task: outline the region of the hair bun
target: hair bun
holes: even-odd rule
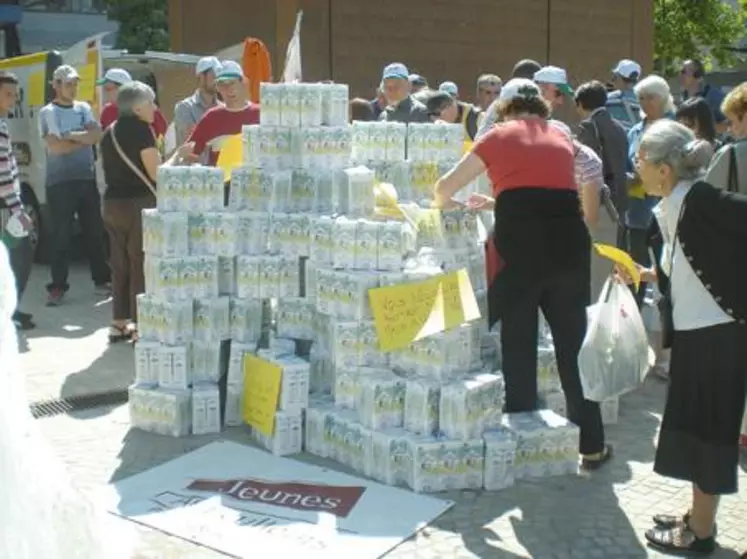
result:
[[[700,139],[696,139],[689,142],[683,147],[682,152],[686,167],[692,169],[698,169],[706,167],[709,163],[714,153],[713,146],[707,141]]]

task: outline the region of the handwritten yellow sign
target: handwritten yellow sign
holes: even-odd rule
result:
[[[277,410],[282,378],[282,369],[277,365],[261,359],[251,354],[245,354],[243,361],[243,370],[245,383],[242,416],[245,422],[268,436],[272,436],[274,429],[274,421]]]
[[[479,318],[480,314],[468,274],[464,269],[417,282],[377,288],[368,291],[381,351],[390,351],[406,347],[412,342],[440,332],[450,330],[466,322]]]
[[[27,101],[29,106],[41,106],[45,105],[46,93],[45,75],[43,70],[34,72],[29,75],[27,85]]]
[[[97,69],[95,64],[87,64],[76,68],[79,76],[79,82],[77,98],[82,101],[85,101],[91,103],[95,101],[95,92],[97,77]]]
[[[629,254],[615,247],[605,244],[595,243],[594,247],[599,255],[610,260],[621,267],[630,277],[637,288],[640,284],[641,279],[639,269]]]
[[[241,135],[235,135],[226,139],[221,146],[216,165],[224,171],[225,181],[230,181],[233,169],[242,165],[243,161],[243,147]]]

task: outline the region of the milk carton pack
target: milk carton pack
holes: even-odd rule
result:
[[[504,414],[502,423],[504,427],[511,431],[517,438],[515,473],[516,479],[524,479],[576,473],[578,468],[578,452],[579,428],[550,410],[540,410],[535,412]]]
[[[135,346],[135,384],[145,387],[149,386],[154,387],[158,385],[159,371],[158,358],[161,345],[157,342],[139,341]]]
[[[221,428],[220,421],[220,401],[219,392],[217,384],[209,383],[211,384],[197,384],[193,387],[192,394],[192,434],[196,435],[200,435],[220,432]]]
[[[282,100],[281,103],[280,126],[285,127],[300,127],[301,114],[300,105],[301,101],[300,92],[300,87],[295,84],[277,84],[281,91]]]
[[[310,283],[309,288],[313,287],[316,292],[314,296],[318,313],[333,316],[337,315],[339,292],[340,287],[337,283],[339,279],[338,275],[332,269],[321,267],[315,267],[314,278]]]
[[[237,280],[236,290],[238,298],[243,299],[259,299],[261,296],[260,281],[260,270],[263,264],[263,258],[258,256],[249,256],[239,255],[236,261],[236,282]]]
[[[192,171],[190,167],[186,166],[159,166],[157,174],[157,207],[160,212],[168,212],[189,211],[189,206],[186,201],[188,189],[188,184]]]
[[[242,387],[234,384],[229,384],[226,388],[226,399],[224,417],[224,424],[228,427],[237,427],[243,425],[244,423],[242,415],[243,411],[243,397],[244,391]]]
[[[268,248],[268,239],[271,219],[271,215],[267,213],[253,212],[242,212],[237,213],[237,253],[240,255],[260,255],[265,253]]]
[[[420,435],[436,435],[439,430],[439,411],[441,387],[439,383],[427,379],[407,379],[405,389],[404,416],[404,427],[408,432]]]
[[[314,327],[313,323],[315,310],[315,303],[309,299],[297,297],[284,297],[278,300],[276,319],[276,330],[278,335],[282,337],[307,340],[313,339],[314,335]]]
[[[263,82],[260,85],[260,99],[262,110],[260,113],[260,124],[268,126],[281,126],[281,113],[283,105],[283,99],[282,95],[283,91],[282,84]]]
[[[418,202],[422,200],[430,200],[432,197],[433,187],[436,181],[439,177],[437,163],[430,161],[414,160],[409,167],[410,173],[409,181],[412,200]],[[426,129],[432,125],[425,125]]]
[[[421,436],[410,436],[407,440],[412,461],[412,470],[410,484],[411,489],[417,492],[427,493],[447,490],[470,489],[482,489],[483,481],[484,457],[484,442],[479,438],[462,441],[446,439],[441,437]]]
[[[358,361],[361,366],[375,368],[386,369],[390,369],[390,362],[389,353],[381,351],[379,344],[379,337],[373,320],[362,320],[358,326]]]
[[[255,346],[262,336],[263,318],[263,304],[261,300],[257,299],[247,299],[231,298],[229,303],[230,319],[230,328],[231,338],[234,342],[245,343]]]
[[[515,481],[515,465],[517,442],[517,438],[510,430],[503,428],[498,428],[487,431],[482,435],[485,445],[484,488],[490,491],[504,489],[513,485]]]
[[[327,420],[327,416],[331,414],[334,410],[334,405],[330,403],[326,404],[318,404],[314,403],[304,410],[305,424],[304,428],[305,432],[305,443],[304,450],[312,454],[325,458],[329,456],[328,447],[328,443],[325,439],[325,427]]]
[[[230,314],[229,297],[220,297],[208,299],[196,299],[194,302],[194,339],[200,341],[216,341],[225,340],[230,338]]]
[[[407,124],[396,122],[386,122],[386,161],[391,162],[399,162],[405,160],[406,150]]]
[[[252,437],[262,446],[276,456],[285,456],[300,453],[303,448],[303,432],[301,410],[297,412],[286,412],[280,411],[275,414],[274,430],[271,437],[256,429],[252,428]]]
[[[224,296],[228,296],[235,295],[236,291],[236,278],[235,257],[224,257],[218,257],[218,287],[219,295]]]
[[[503,402],[504,386],[502,376],[485,374],[473,376],[461,381],[457,381],[442,387],[440,402],[440,430],[448,437],[456,439],[470,439],[479,437],[485,429],[500,425],[500,416]]]
[[[376,274],[364,272],[349,272],[341,270],[334,270],[338,298],[337,302],[336,315],[339,319],[360,321],[371,317],[371,313],[368,293],[370,289],[379,287],[378,278]]]
[[[214,341],[195,341],[190,344],[190,379],[193,384],[204,383],[216,383],[219,381],[221,372],[221,344]]]
[[[244,384],[244,375],[243,364],[245,355],[249,354],[251,355],[255,354],[257,347],[256,343],[244,343],[232,341],[230,346],[228,370],[227,375],[227,384],[230,386],[236,386],[243,390]]]
[[[344,170],[348,181],[347,186],[349,207],[348,211],[351,215],[364,217],[372,214],[375,207],[375,195],[374,191],[375,179],[375,175],[373,171],[364,166],[360,166]]]
[[[243,125],[241,134],[242,138],[242,143],[243,163],[247,166],[256,166],[259,162],[259,143],[260,125],[253,124],[255,125]]]
[[[331,324],[330,354],[334,364],[338,368],[354,368],[359,366],[359,355],[358,344],[359,340],[357,322],[338,322],[336,321]]]
[[[364,163],[370,160],[369,154],[371,150],[370,145],[371,142],[370,127],[368,122],[358,121],[353,121],[351,128],[352,151],[351,156],[353,161],[357,163]]]
[[[178,257],[188,254],[189,249],[188,222],[187,213],[183,212],[163,213],[155,209],[143,209],[142,214],[143,248],[145,253],[167,257]]]
[[[322,84],[322,123],[326,126],[344,126],[348,124],[349,98],[349,89],[347,84]]]
[[[415,233],[410,226],[406,223],[394,221],[384,221],[377,224],[378,229],[377,238],[377,269],[384,271],[398,271],[402,269],[403,261],[404,256],[414,249],[415,243]]]
[[[337,408],[354,410],[360,386],[359,371],[352,367],[348,367],[334,366],[334,382],[333,387],[334,403]]]
[[[360,219],[357,223],[354,252],[354,265],[356,269],[363,270],[375,270],[378,266],[378,238],[379,224],[374,221]]]
[[[555,354],[555,348],[551,345],[540,345],[537,350],[538,360],[537,358],[538,392],[544,394],[552,392],[558,392],[562,390]]]
[[[409,485],[411,481],[412,462],[408,442],[408,434],[404,429],[395,428],[381,431],[373,431],[371,435],[372,449],[370,462],[367,466],[365,473],[377,481],[390,485]]]
[[[370,458],[370,453],[372,449],[371,440],[372,432],[357,422],[354,412],[344,410],[340,411],[336,410],[327,416],[325,426],[325,439],[327,443],[328,453],[330,457],[345,465],[353,468],[362,472]]]
[[[144,260],[144,268],[145,286],[147,292],[164,300],[172,301],[186,298],[188,291],[187,286],[190,282],[190,278],[186,277],[185,273],[188,268],[189,257],[173,258],[154,256],[146,254]],[[197,273],[195,268],[193,274]],[[192,283],[195,278],[191,278]]]
[[[298,411],[308,406],[310,365],[304,360],[294,356],[278,358],[274,363],[282,368],[281,386],[278,406],[281,411]]]
[[[311,225],[311,217],[306,214],[294,213],[288,215],[288,243],[286,249],[283,254],[289,257],[305,257],[309,256]]]
[[[131,426],[149,432],[177,437],[189,435],[191,430],[191,390],[170,390],[159,388],[151,388],[134,385],[129,388],[128,406]]]
[[[322,84],[299,84],[295,87],[299,90],[300,124],[303,127],[321,126],[323,119],[323,107],[322,103],[323,93]]]
[[[332,261],[333,267],[343,269],[353,269],[355,265],[357,222],[342,216],[336,219],[334,225],[332,243]]]
[[[334,242],[333,239],[333,233],[335,226],[335,222],[330,216],[321,216],[311,218],[309,257],[317,266],[331,266]]]
[[[185,390],[190,386],[191,382],[190,374],[191,368],[190,364],[189,351],[187,346],[161,346],[159,350],[159,362],[158,383],[160,387],[170,389]]]
[[[289,210],[293,212],[310,212],[313,206],[319,178],[321,174],[310,169],[297,169],[293,171],[291,187]]]
[[[407,127],[407,136],[406,140],[407,144],[407,157],[409,161],[419,162],[425,160],[425,141],[426,129],[432,125],[425,123],[410,123]]]
[[[177,345],[189,342],[193,336],[192,313],[193,315],[192,301],[166,301],[147,294],[139,294],[137,298],[138,320],[140,339],[146,341],[156,341],[169,345]]]
[[[335,176],[338,176],[343,172],[339,169],[334,168],[332,169],[316,169],[312,171],[315,173],[315,188],[311,211],[315,214],[330,214],[334,211],[335,195]]]
[[[355,405],[359,420],[362,425],[371,429],[378,430],[403,426],[405,387],[404,380],[392,373],[360,376],[358,383]]]
[[[331,394],[335,376],[333,363],[328,354],[315,343],[311,349],[309,358],[310,364],[310,391],[311,395],[320,394]]]

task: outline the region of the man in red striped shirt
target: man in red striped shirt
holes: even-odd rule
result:
[[[187,142],[194,142],[194,152],[195,156],[201,156],[205,150],[209,148],[208,164],[214,166],[217,162],[219,153],[224,141],[230,137],[240,134],[243,126],[259,123],[259,105],[253,103],[248,100],[248,93],[246,85],[246,78],[240,65],[232,61],[224,61],[216,73],[216,86],[224,104],[209,109],[198,122],[189,137]]]

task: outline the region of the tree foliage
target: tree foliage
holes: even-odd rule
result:
[[[724,66],[734,64],[737,60],[737,54],[731,49],[739,45],[740,41],[746,37],[747,9],[747,0],[739,0],[736,5],[722,0],[654,0],[655,36],[655,65],[658,72],[668,76],[675,74],[680,63],[686,59],[698,57],[704,61],[706,67],[710,67],[714,62]]]
[[[167,10],[167,0],[106,0],[108,16],[119,23],[119,30],[116,44],[116,48],[125,49],[133,53],[142,53],[148,50],[169,51],[169,44]]]

